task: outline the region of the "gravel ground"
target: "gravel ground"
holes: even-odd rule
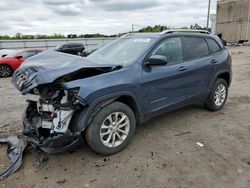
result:
[[[227,103],[224,109],[218,112],[210,112],[199,106],[191,106],[163,115],[137,127],[136,135],[127,149],[117,154],[109,157],[98,156],[85,145],[70,153],[56,154],[51,155],[32,150],[26,151],[21,169],[10,177],[0,182],[0,187],[85,187],[152,187],[183,188],[187,187],[208,188],[214,187],[219,188],[246,188],[250,187],[250,64],[250,47],[239,47],[230,49],[233,55],[233,62],[234,76]],[[24,105],[24,101],[18,92],[10,83],[10,79],[0,79],[0,95],[1,99],[0,110],[0,137],[10,135],[21,135],[21,116]],[[8,159],[5,155],[5,146],[0,146],[0,170],[8,163]],[[203,147],[199,146],[197,142],[203,143]]]

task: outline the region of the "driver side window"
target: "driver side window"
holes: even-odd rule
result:
[[[160,42],[155,48],[152,53],[151,56],[154,55],[161,55],[167,57],[168,61],[168,65],[171,65],[181,63],[183,59],[182,48],[182,44],[181,39],[180,37],[177,37],[173,38],[169,38]]]

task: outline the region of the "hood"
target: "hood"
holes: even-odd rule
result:
[[[24,94],[28,92],[31,89],[37,86],[37,85],[46,84],[52,83],[59,78],[63,77],[76,72],[83,71],[87,69],[102,69],[102,70],[115,68],[116,66],[108,64],[101,64],[96,62],[90,61],[85,58],[68,54],[52,51],[45,51],[41,53],[26,60],[14,74],[12,78],[12,83]]]

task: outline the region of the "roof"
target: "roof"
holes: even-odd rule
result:
[[[210,32],[206,30],[202,30],[192,29],[174,29],[170,30],[166,30],[161,32],[161,34],[175,33],[179,32],[178,33],[182,32],[189,33],[197,33],[206,34],[210,34]]]
[[[153,32],[151,33],[128,33],[122,36],[123,37],[131,37],[135,36],[138,37],[136,36],[145,37],[151,37],[149,38],[154,37],[159,37],[160,33],[158,32]]]
[[[181,33],[187,35],[185,34],[196,35],[210,35],[210,32],[206,30],[200,30],[184,29],[173,29],[171,30],[166,30],[161,32],[147,33],[129,33],[122,36],[123,37],[144,37],[155,38],[166,35],[173,34],[179,34]]]

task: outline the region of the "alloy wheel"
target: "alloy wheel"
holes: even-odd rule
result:
[[[216,89],[215,92],[214,97],[214,101],[216,106],[220,106],[223,105],[224,102],[226,98],[226,93],[227,91],[225,85],[221,84],[219,84]]]
[[[130,122],[128,116],[122,112],[114,112],[104,119],[100,129],[100,137],[103,144],[108,147],[116,147],[122,144],[127,137],[129,133],[130,129]]]
[[[0,77],[6,77],[11,76],[12,72],[12,70],[10,69],[11,68],[6,65],[1,65],[0,68]]]

